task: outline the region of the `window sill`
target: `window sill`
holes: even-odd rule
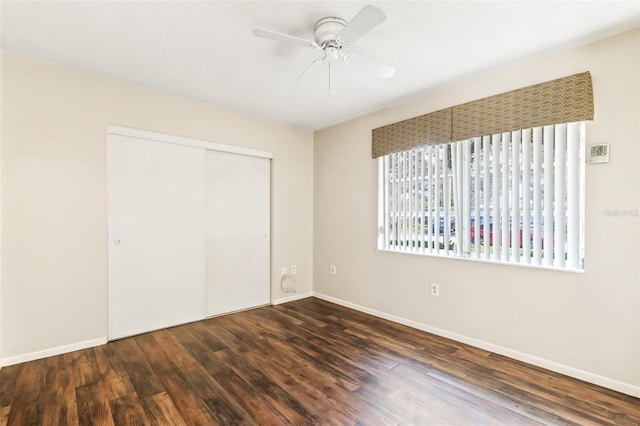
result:
[[[558,272],[576,273],[581,274],[585,272],[585,270],[581,269],[542,265],[538,265],[523,263],[513,263],[467,257],[465,257],[454,255],[444,255],[433,253],[423,253],[382,249],[378,248],[376,252],[390,253],[402,255],[410,255],[443,259],[448,259],[456,261],[469,261],[479,263],[499,266],[516,267],[520,267],[529,269],[548,270]]]

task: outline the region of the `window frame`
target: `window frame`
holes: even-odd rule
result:
[[[435,250],[435,246],[427,250],[423,249],[419,250],[412,249],[408,247],[408,240],[403,240],[403,244],[396,244],[393,248],[388,244],[389,240],[388,228],[392,226],[386,226],[386,220],[390,217],[384,205],[389,205],[385,194],[389,192],[388,185],[388,174],[390,158],[395,155],[415,152],[425,148],[420,147],[385,155],[378,158],[378,207],[377,211],[378,221],[377,250],[384,252],[410,254],[414,254],[424,256],[433,256],[441,258],[468,260],[494,264],[520,266],[532,268],[545,269],[567,272],[573,272],[584,273],[585,237],[585,185],[586,175],[585,171],[586,129],[586,123],[582,121],[574,123],[566,123],[521,130],[516,132],[521,132],[528,131],[532,132],[536,129],[548,130],[550,128],[554,129],[558,126],[567,126],[570,124],[578,124],[579,130],[577,153],[575,145],[570,149],[567,144],[564,147],[564,169],[566,170],[569,166],[568,156],[577,154],[578,158],[573,161],[574,167],[577,166],[579,179],[577,192],[579,213],[578,218],[578,242],[579,258],[577,266],[555,264],[552,257],[550,264],[547,260],[538,264],[531,262],[521,262],[525,249],[520,248],[521,254],[515,255],[513,260],[511,255],[497,259],[492,256],[488,259],[478,255],[470,256],[470,250],[461,249],[449,250],[443,250],[442,247],[449,247],[445,238],[441,242],[438,235],[438,243],[441,250]],[[461,148],[468,151],[474,143],[476,152],[482,144],[475,141],[481,141],[485,138],[493,138],[497,135],[489,135],[478,138],[472,138],[462,141],[449,143],[450,148],[459,144],[467,144]],[[484,203],[484,201],[478,201],[471,196],[462,198],[466,209],[470,207],[471,211],[470,218],[475,222],[479,215],[477,210],[478,203]],[[518,226],[521,232],[525,229],[522,209],[518,210],[510,204],[507,207],[507,218],[519,217],[523,224]],[[431,210],[425,212],[424,208],[408,209],[410,217],[417,217],[416,213],[425,219]],[[462,232],[463,246],[469,242],[476,248],[474,242],[470,236],[464,237],[469,231],[468,225]],[[479,187],[472,184],[470,189],[467,185],[458,186],[460,190],[464,190],[466,194],[470,195],[473,190],[477,191]],[[421,240],[416,241],[412,236],[411,241],[412,246],[417,245],[424,248],[428,243],[424,238],[424,232]],[[529,172],[532,186],[534,181],[533,158],[530,158]],[[511,250],[513,255],[513,245],[510,236],[505,236],[508,242],[507,251]],[[463,223],[463,229],[465,226],[465,221],[458,221],[458,217],[455,213],[455,207],[451,208],[457,223]],[[555,176],[556,171],[555,158],[553,160],[552,172]],[[522,166],[522,170],[517,170],[520,179],[524,179],[521,174],[526,168]],[[419,197],[423,201],[425,198],[425,194],[421,189]],[[565,198],[564,217],[567,213],[568,205]],[[519,163],[523,162],[522,152],[518,153]],[[551,246],[555,245],[555,235],[558,235],[552,231],[553,237]],[[503,204],[497,214],[502,214],[504,210],[505,205]],[[413,221],[410,226],[411,228],[422,225],[416,225],[416,221]],[[511,174],[513,168],[510,163],[507,170]],[[509,183],[506,190],[510,192],[513,188]],[[502,165],[491,158],[490,163]],[[432,228],[438,228],[438,223],[432,224]],[[489,214],[491,225],[493,225],[492,215]],[[473,162],[481,159],[477,156],[475,156]],[[524,188],[524,180],[518,181]],[[553,217],[555,212],[551,211],[551,216],[547,215],[546,217]],[[431,235],[439,233],[437,230],[431,232]],[[528,237],[528,241],[534,241],[535,238]],[[520,194],[519,203],[522,203],[522,196]],[[493,241],[489,244],[493,251]],[[511,226],[509,225],[509,235],[511,235]],[[543,208],[541,217],[545,217]],[[437,217],[441,220],[443,219],[438,213]],[[531,251],[533,251],[533,242],[531,242]],[[565,197],[568,197],[568,190],[566,190]],[[442,174],[436,178],[441,180]],[[533,204],[533,199],[527,201]],[[541,155],[545,155],[544,148]],[[543,161],[542,166],[544,166],[544,158],[540,160]],[[545,185],[541,181],[539,186]],[[522,142],[520,142],[520,150],[522,147]],[[573,204],[575,207],[575,200],[572,200]],[[436,187],[442,186],[441,182]],[[518,216],[513,216],[515,211]],[[551,140],[555,146],[553,137]],[[504,151],[500,151],[501,157]],[[483,167],[482,162],[478,166]],[[516,246],[520,245],[516,240]],[[567,248],[564,251],[566,257]],[[432,185],[435,180],[431,179]],[[469,179],[464,182],[470,183]],[[546,227],[547,233],[550,228]],[[504,132],[512,134],[515,132]],[[575,258],[572,263],[575,265]],[[554,181],[552,185],[557,185]],[[515,239],[518,240],[518,234]],[[515,257],[519,259],[514,261]],[[541,259],[535,259],[537,262]],[[491,187],[495,188],[492,183]],[[531,222],[531,218],[527,217]],[[429,243],[433,243],[430,239]],[[484,155],[482,159],[484,162]],[[477,185],[477,178],[475,184]],[[488,210],[491,212],[495,210]]]

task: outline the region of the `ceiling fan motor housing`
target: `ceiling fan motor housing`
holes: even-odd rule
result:
[[[336,17],[328,17],[321,19],[315,24],[314,31],[314,37],[316,42],[319,46],[324,47],[325,43],[336,40],[337,36],[347,24],[346,20]]]

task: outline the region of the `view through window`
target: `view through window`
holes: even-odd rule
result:
[[[539,127],[479,137],[447,144],[425,146],[379,157],[379,228],[378,249],[391,251],[481,259],[488,261],[538,265],[566,269],[582,269],[584,265],[584,162],[585,122],[578,122]]]

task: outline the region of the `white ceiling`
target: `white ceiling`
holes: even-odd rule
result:
[[[1,44],[3,50],[102,75],[170,93],[192,97],[216,105],[316,130],[399,103],[416,95],[470,74],[527,57],[582,44],[640,26],[640,2],[598,1],[545,2],[541,1],[389,1],[385,2],[331,1],[157,1],[145,2],[123,1],[2,1]],[[379,80],[346,64],[334,65],[332,74],[333,95],[328,95],[326,69],[307,75],[298,84],[293,83],[310,62],[323,55],[317,50],[285,45],[252,36],[252,28],[263,28],[312,40],[315,21],[326,16],[337,16],[349,20],[367,3],[377,5],[387,14],[387,20],[348,47],[353,51],[396,67],[396,74],[388,80]]]

